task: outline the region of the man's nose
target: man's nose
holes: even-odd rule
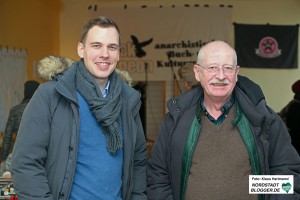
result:
[[[104,47],[100,48],[100,56],[104,57],[108,57],[109,53],[109,51],[107,47]]]
[[[225,74],[223,68],[219,68],[219,69],[216,75],[217,78],[222,80],[223,79],[225,78]]]

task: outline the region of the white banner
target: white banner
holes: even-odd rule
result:
[[[231,43],[233,25],[232,27],[231,14],[232,8],[224,7],[165,7],[161,8],[157,7],[136,8],[101,8],[96,12],[92,13],[93,17],[101,15],[110,17],[116,21],[120,29],[122,44],[120,60],[118,66],[121,69],[128,71],[135,81],[153,80],[155,81],[170,80],[174,80],[174,72],[177,73],[178,68],[188,62],[196,63],[198,49],[205,43],[214,40],[223,40]]]

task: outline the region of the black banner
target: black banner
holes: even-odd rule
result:
[[[252,25],[240,24],[234,23],[235,41],[235,48],[237,53],[238,61],[238,65],[242,67],[263,68],[298,68],[298,29],[299,25]]]

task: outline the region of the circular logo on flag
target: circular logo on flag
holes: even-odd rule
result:
[[[281,51],[278,47],[278,42],[272,37],[267,36],[267,37],[262,38],[259,43],[259,48],[255,50],[255,53],[259,56],[265,58],[274,58],[279,56],[280,54],[281,56]]]

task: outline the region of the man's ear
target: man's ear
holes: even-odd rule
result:
[[[200,81],[200,75],[199,77],[200,71],[198,65],[195,64],[193,69],[195,74],[195,78],[199,83]]]
[[[238,80],[238,76],[240,67],[238,65],[236,68],[236,83]]]
[[[83,58],[84,56],[84,46],[80,41],[77,46],[77,52],[80,58]]]

